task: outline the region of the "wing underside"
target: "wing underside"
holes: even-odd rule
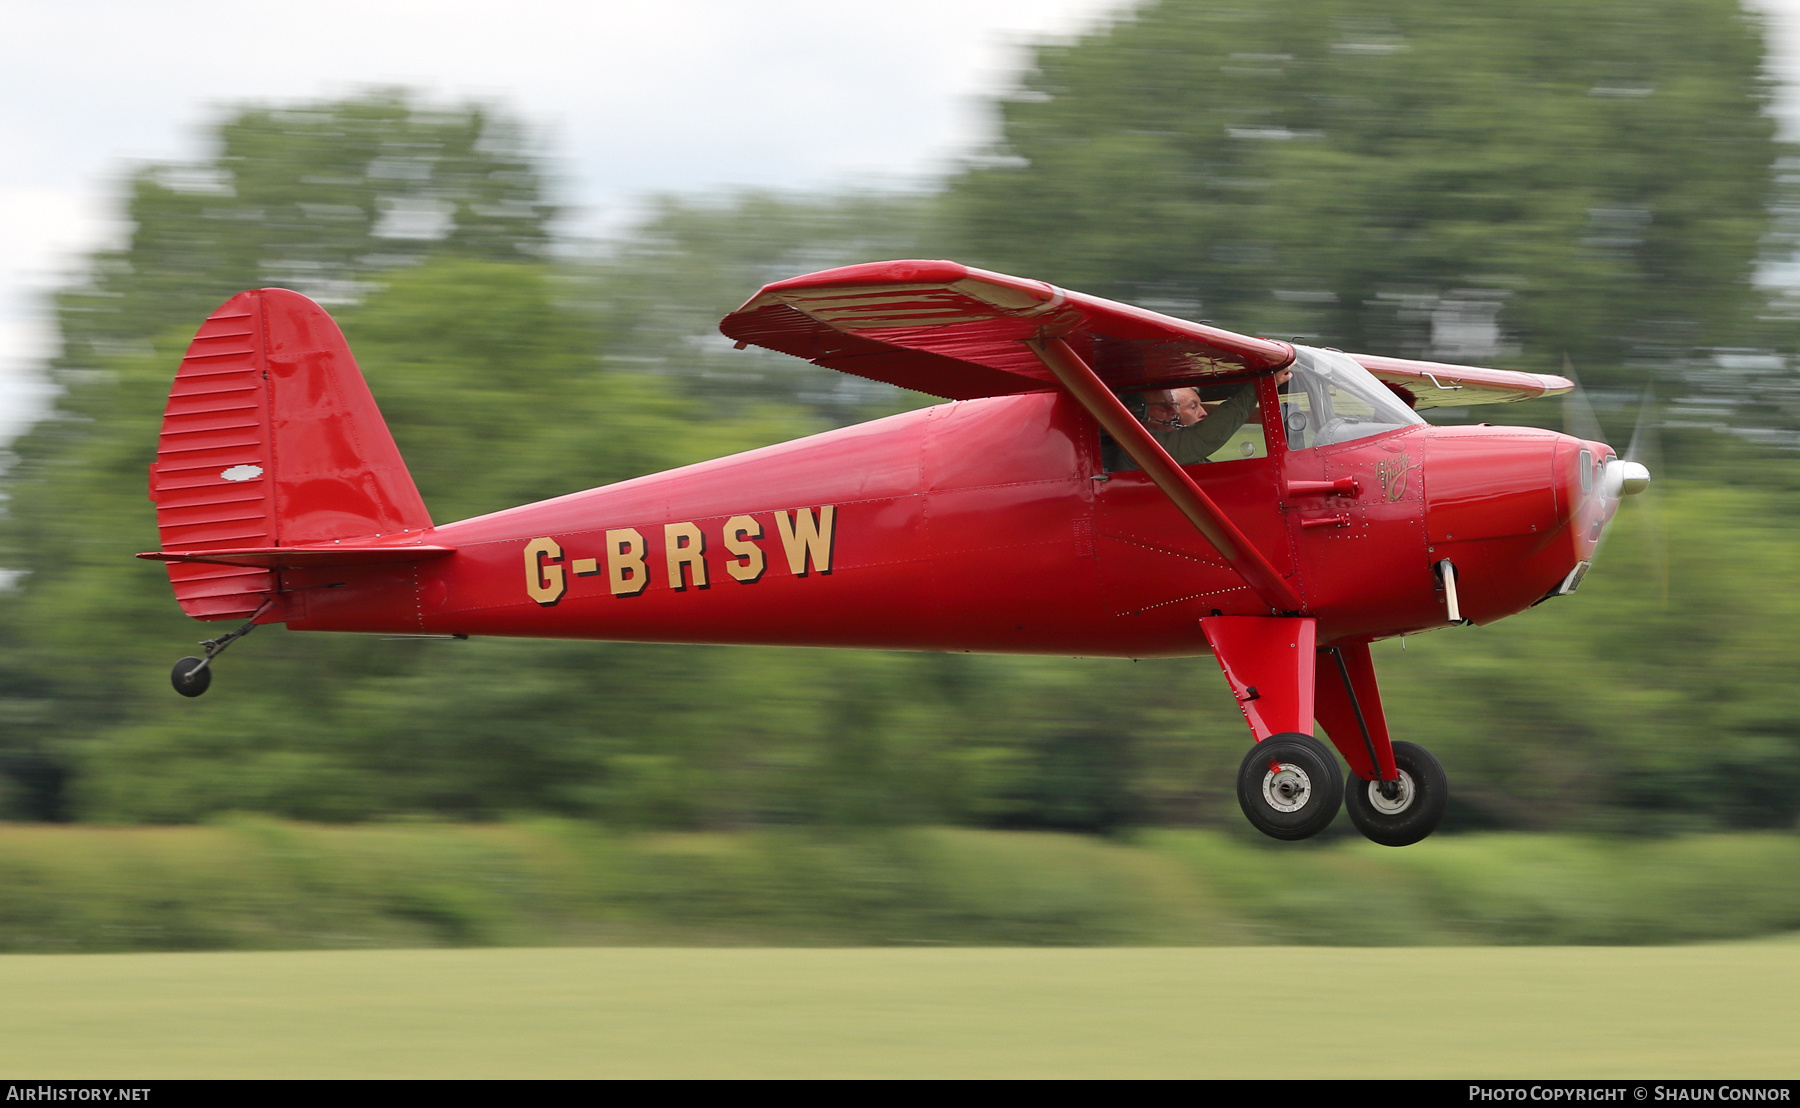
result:
[[[1023,343],[1031,338],[1063,338],[1114,389],[1153,388],[1178,382],[1244,376],[1286,365],[1294,358],[1288,343],[1241,335],[1033,281],[975,269],[947,261],[895,261],[845,267],[770,284],[720,324],[729,338],[795,355],[827,367],[954,400],[1056,389],[1055,378]]]

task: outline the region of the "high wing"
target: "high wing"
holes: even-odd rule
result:
[[[1031,281],[942,261],[894,261],[847,267],[783,281],[766,287],[720,325],[726,336],[810,359],[817,364],[955,400],[1062,388],[1087,409],[1276,614],[1300,610],[1304,601],[1235,525],[1125,408],[1116,392],[1199,380],[1236,378],[1277,369],[1294,361],[1295,349],[1287,343],[1248,337]]]
[[[1352,358],[1398,393],[1416,409],[1523,401],[1572,391],[1574,382],[1560,376],[1392,358],[1374,355],[1352,354]]]
[[[1288,365],[1294,358],[1293,346],[1285,342],[1249,336],[1029,280],[940,260],[897,260],[842,267],[771,283],[722,321],[720,330],[741,345],[757,345],[803,358],[822,366],[952,400],[1056,389],[1060,384],[1024,341],[1060,337],[1115,392],[1250,375]],[[1351,356],[1418,408],[1520,401],[1569,391],[1574,384],[1562,377],[1357,354]]]
[[[951,261],[907,260],[869,263],[820,272],[770,284],[722,321],[720,330],[729,338],[805,358],[819,365],[952,400],[1056,389],[1059,383],[1023,341],[1036,338],[1063,338],[1113,390],[1147,389],[1175,383],[1247,375],[1288,365],[1295,355],[1289,343],[1250,337],[1030,280],[968,267]]]

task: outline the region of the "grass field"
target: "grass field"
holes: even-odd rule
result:
[[[1336,948],[1332,947],[790,949],[570,948],[0,956],[0,1078],[803,1076],[1593,1077],[1790,1078],[1800,1075],[1800,943],[1790,939],[1687,947]]]

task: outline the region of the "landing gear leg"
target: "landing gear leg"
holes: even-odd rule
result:
[[[1332,749],[1311,736],[1315,713],[1315,620],[1301,617],[1214,617],[1201,618],[1202,628],[1257,742],[1242,761],[1236,785],[1240,806],[1253,826],[1273,838],[1292,841],[1316,835],[1334,820],[1343,800],[1344,778]]]
[[[246,623],[234,631],[217,639],[202,641],[205,658],[184,657],[175,664],[171,672],[171,684],[178,693],[187,697],[199,697],[210,687],[212,673],[209,665],[216,656],[256,628],[258,619],[275,603],[271,597],[263,603]]]
[[[1315,706],[1317,718],[1351,769],[1344,802],[1353,823],[1370,840],[1388,846],[1405,846],[1422,840],[1438,827],[1447,809],[1448,781],[1440,762],[1420,745],[1390,740],[1368,645],[1352,643],[1320,649],[1316,673]]]

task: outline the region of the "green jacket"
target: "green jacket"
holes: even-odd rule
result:
[[[1168,431],[1152,431],[1152,437],[1167,450],[1177,464],[1185,466],[1203,462],[1229,440],[1258,410],[1256,382],[1249,382],[1213,411],[1194,424]]]

